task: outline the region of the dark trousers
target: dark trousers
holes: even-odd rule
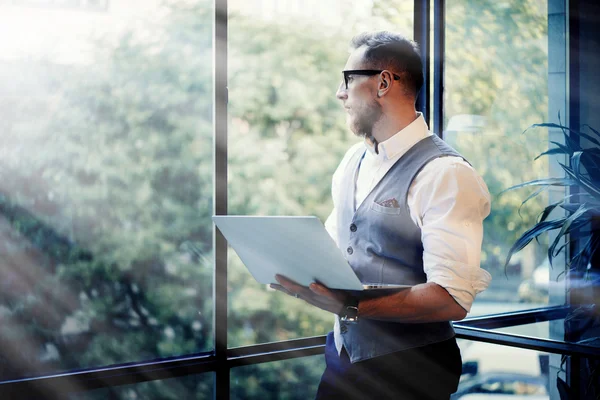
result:
[[[332,331],[327,336],[325,355],[326,367],[317,391],[316,400],[333,399],[371,399],[382,400],[386,399],[431,400],[446,400],[456,391],[461,373],[462,363],[459,349],[454,338],[442,342],[377,357],[352,364],[344,348],[339,356],[336,349]]]

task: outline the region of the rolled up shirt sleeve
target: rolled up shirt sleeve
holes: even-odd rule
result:
[[[481,251],[483,236],[483,220],[489,215],[491,202],[489,192],[483,180],[469,164],[457,157],[441,157],[427,164],[414,180],[409,190],[408,203],[413,219],[421,229],[424,252],[423,257],[424,270],[428,282],[434,282],[446,289],[459,305],[469,312],[476,295],[486,289],[491,281],[491,275],[480,267]]]

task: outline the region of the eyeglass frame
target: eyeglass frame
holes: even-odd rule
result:
[[[379,74],[387,70],[374,70],[366,69],[364,70],[344,70],[342,71],[344,78],[345,89],[348,90],[348,79],[349,75],[371,76]],[[400,80],[401,78],[397,74],[393,73],[392,74],[395,80]]]

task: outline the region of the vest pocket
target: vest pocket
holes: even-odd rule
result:
[[[386,207],[379,204],[375,202],[373,202],[370,207],[370,209],[379,213],[391,215],[396,215],[401,213],[401,208],[399,207]]]

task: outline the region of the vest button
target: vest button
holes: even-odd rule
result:
[[[340,326],[340,331],[343,335],[344,334],[346,333],[348,329],[346,325],[344,324]]]
[[[355,232],[357,231],[357,227],[354,223],[350,225],[350,230],[351,232]]]
[[[352,253],[353,255],[353,249],[352,247],[348,247],[347,249],[347,253],[351,255]]]

